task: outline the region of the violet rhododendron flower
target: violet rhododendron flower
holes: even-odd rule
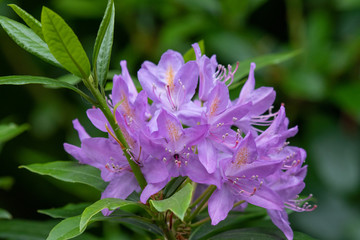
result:
[[[237,100],[230,100],[228,87],[233,81],[237,67],[233,70],[231,66],[227,67],[218,64],[215,56],[209,57],[202,55],[198,44],[193,44],[196,60],[185,62],[180,53],[170,50],[163,54],[158,64],[145,61],[138,72],[138,78],[143,89],[138,93],[127,69],[125,60],[121,62],[122,74],[114,77],[112,93],[108,99],[108,105],[128,145],[125,150],[139,167],[148,184],[141,193],[140,201],[145,204],[150,197],[162,190],[172,178],[180,176],[188,177],[193,182],[216,187],[208,202],[208,210],[213,226],[225,219],[235,203],[240,201],[255,205],[266,209],[273,223],[282,230],[288,239],[293,239],[293,233],[289,225],[286,208],[296,211],[309,211],[314,209],[297,196],[305,187],[304,180],[307,168],[303,165],[306,155],[303,149],[290,146],[287,139],[297,134],[297,127],[289,128],[289,121],[285,114],[285,107],[281,105],[278,111],[273,112],[273,104],[276,92],[271,87],[261,87],[255,90],[255,80],[254,75],[255,63],[251,63],[249,74]],[[100,130],[108,133],[108,138],[91,138],[76,119],[73,125],[78,132],[81,142],[80,148],[66,143],[64,149],[81,163],[93,166],[101,170],[101,175],[104,181],[110,182],[101,196],[125,199],[134,191],[141,191],[122,151],[125,148],[110,129],[108,121],[100,109],[93,108],[88,110],[87,114],[92,123]]]

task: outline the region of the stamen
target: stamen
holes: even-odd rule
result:
[[[108,133],[119,143],[120,146],[124,151],[125,147],[123,145],[111,131],[107,125],[106,123],[105,126],[105,127]]]
[[[315,210],[317,207],[317,205],[312,205],[305,201],[306,201],[312,198],[313,196],[311,193],[309,196],[303,199],[297,199],[291,200],[287,202],[285,202],[285,207],[286,207],[293,210],[298,212],[302,212],[307,211],[307,212]],[[301,206],[301,205],[304,201],[305,202],[305,203]]]
[[[167,97],[170,103],[173,110],[176,110],[176,105],[175,105],[173,100],[171,96],[171,92],[170,87],[169,85],[166,85],[166,89]]]

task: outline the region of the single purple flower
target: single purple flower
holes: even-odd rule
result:
[[[81,143],[81,147],[79,147],[65,143],[64,146],[65,150],[82,164],[86,164],[98,168],[101,172],[101,176],[104,181],[109,182],[109,184],[102,194],[101,198],[116,198],[125,199],[134,191],[139,191],[140,188],[132,171],[118,143],[106,138],[91,138],[86,132],[77,119],[73,121],[74,127],[78,132]],[[103,211],[104,215],[109,215],[111,212],[107,210]]]
[[[229,94],[227,86],[222,82],[218,82],[211,92],[209,99],[205,103],[206,111],[202,116],[202,124],[205,124],[209,126],[207,133],[203,141],[198,144],[199,159],[209,173],[214,173],[218,165],[218,154],[224,151],[225,152],[233,151],[233,149],[229,150],[227,148],[234,148],[238,145],[237,133],[232,130],[231,128],[235,121],[245,116],[249,111],[251,107],[251,103],[249,103],[242,105],[231,106],[231,103],[229,99]]]
[[[238,99],[234,101],[234,105],[240,105],[245,104],[250,102],[253,105],[247,116],[240,119],[236,122],[236,125],[245,132],[251,130],[253,134],[257,134],[258,130],[254,126],[269,126],[269,119],[275,115],[271,113],[267,115],[260,115],[270,109],[275,99],[276,94],[272,87],[261,87],[255,90],[255,81],[254,72],[256,67],[255,63],[251,63],[248,79],[247,80],[242,88]]]
[[[315,209],[317,205],[311,206],[306,201],[312,197],[312,195],[304,199],[299,199],[299,195],[305,186],[304,180],[307,170],[307,166],[302,166],[303,162],[305,161],[306,155],[305,151],[300,148],[286,146],[279,154],[279,159],[283,159],[283,167],[275,173],[269,176],[265,180],[267,186],[277,193],[282,199],[284,207],[298,212],[311,211]],[[279,210],[275,210],[267,209],[269,215],[272,221],[284,234],[289,240],[293,240],[293,233],[288,220],[288,216],[285,209]]]
[[[241,200],[244,200],[249,203],[268,209],[282,210],[283,209],[281,198],[277,193],[273,191],[264,184],[264,179],[275,172],[282,167],[282,162],[263,160],[263,156],[258,153],[255,140],[250,131],[241,141],[230,157],[222,159],[220,162],[220,170],[222,174],[222,186],[216,190],[209,200],[209,213],[213,225],[226,218],[227,214],[232,208],[234,203]]]
[[[201,51],[198,42],[192,45],[194,50],[196,58],[196,62],[198,66],[199,70],[199,99],[202,101],[207,101],[211,95],[210,93],[217,84],[219,82],[227,82],[229,79],[228,87],[233,81],[235,72],[237,71],[238,65],[237,63],[235,70],[233,72],[231,65],[228,65],[228,68],[225,67],[217,63],[215,54],[210,59],[205,55],[201,55]]]
[[[148,183],[141,195],[141,200],[144,204],[149,197],[157,192],[164,187],[171,177],[187,176],[195,182],[207,184],[213,184],[218,185],[219,177],[213,174],[209,174],[199,161],[198,157],[193,146],[197,144],[204,136],[208,126],[200,125],[184,129],[179,121],[175,116],[163,109],[162,109],[157,117],[158,131],[151,134],[151,136],[143,136],[141,139],[141,145],[145,151],[151,155],[144,164],[142,170]]]
[[[138,78],[143,88],[150,99],[154,101],[157,109],[164,108],[176,116],[187,125],[195,125],[199,121],[202,110],[202,108],[192,102],[191,100],[194,95],[197,84],[198,74],[197,64],[193,60],[185,63],[180,53],[170,50],[169,50],[163,54],[158,64],[158,65],[147,61],[143,63],[141,68],[138,72]]]

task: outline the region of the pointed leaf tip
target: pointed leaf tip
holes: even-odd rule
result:
[[[84,79],[88,79],[90,75],[90,63],[88,58],[78,38],[73,31],[60,16],[53,11],[48,8],[44,6],[42,9],[41,18],[42,29],[45,40],[49,47],[50,51],[53,55],[60,63],[64,68],[75,75]]]
[[[80,225],[80,231],[83,232],[86,228],[91,219],[98,213],[105,209],[109,209],[111,211],[115,210],[124,206],[130,205],[141,206],[139,203],[120,199],[114,198],[105,198],[96,202],[85,209],[81,216]]]
[[[184,219],[185,214],[190,204],[193,190],[193,186],[189,183],[187,184],[180,190],[174,194],[169,198],[162,200],[157,201],[153,200],[150,200],[150,204],[152,204],[154,208],[160,212],[164,212],[168,210],[172,211],[173,213],[183,221]]]

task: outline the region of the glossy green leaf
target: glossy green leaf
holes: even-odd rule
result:
[[[56,221],[46,221],[46,222],[23,220],[16,219],[14,220],[0,220],[0,239],[23,240],[45,240],[49,232],[56,223]]]
[[[184,61],[187,62],[191,60],[196,60],[196,58],[195,53],[193,48],[191,48],[184,54],[183,58],[184,56]],[[205,53],[205,49],[204,40],[202,40],[198,42],[202,55],[203,54]]]
[[[11,219],[12,217],[12,216],[9,212],[5,210],[0,208],[0,219]]]
[[[208,239],[211,240],[216,240],[220,239],[225,240],[239,240],[237,239],[246,240],[252,240],[256,239],[257,240],[280,240],[284,239],[274,234],[259,232],[259,230],[257,229],[236,229],[238,230],[233,230],[216,235]]]
[[[8,123],[10,124],[1,124],[0,127],[0,143],[3,143],[13,138],[27,130],[30,126],[27,124],[23,124],[19,126],[13,123]]]
[[[15,76],[6,76],[0,77],[0,85],[15,85],[36,84],[40,84],[49,86],[53,86],[62,88],[66,88],[70,89],[74,91],[83,97],[90,102],[93,103],[93,100],[83,92],[77,88],[70,84],[63,81],[59,81],[54,79],[44,77],[36,76],[30,76],[22,75],[24,76],[19,75],[17,76],[13,75]]]
[[[82,79],[72,74],[67,74],[55,79],[58,81],[67,83],[74,86],[80,83]],[[61,87],[53,85],[46,85],[43,87],[54,89],[61,88]]]
[[[207,222],[193,230],[189,240],[205,240],[217,234],[237,228],[247,221],[263,218],[265,215],[266,217],[266,211],[262,211],[258,212],[254,212],[248,213],[249,212],[241,213],[230,213],[225,220],[222,221],[218,224],[214,226],[209,222]]]
[[[44,40],[41,23],[31,15],[21,8],[15,4],[11,4],[7,5],[9,6],[16,12],[18,16],[22,18],[25,23],[43,40]]]
[[[93,60],[94,70],[94,74],[96,75],[100,85],[103,86],[105,85],[111,57],[111,52],[113,43],[114,27],[115,9],[114,5],[113,0],[109,0],[103,19],[100,25],[94,47]]]
[[[181,184],[185,181],[186,177],[180,177],[174,178],[164,187],[164,198],[168,198],[175,193],[177,189],[181,186]]]
[[[192,185],[189,183],[184,186],[184,187],[169,198],[162,200],[157,201],[153,200],[150,200],[150,204],[152,204],[156,210],[160,212],[164,212],[168,210],[172,211],[176,216],[183,220],[186,212],[190,204],[192,195],[193,189]]]
[[[82,231],[84,231],[89,222],[92,218],[95,215],[100,212],[104,209],[108,209],[111,211],[121,207],[131,205],[140,206],[141,204],[134,202],[113,198],[106,198],[98,201],[93,204],[85,209],[81,216],[80,229]]]
[[[81,216],[76,216],[68,218],[67,218],[62,221],[53,228],[50,232],[48,238],[47,236],[47,240],[64,240],[73,238],[81,234],[79,227],[80,220]]]
[[[48,45],[50,50],[53,55],[61,64],[65,69],[79,77],[86,79],[90,76],[90,63],[88,58],[80,42],[77,37],[73,31],[60,16],[51,10],[45,7],[43,7],[41,18],[43,33],[45,40]]]
[[[134,215],[130,216],[126,215],[120,216],[113,213],[110,217],[114,216],[113,217],[115,221],[123,224],[130,228],[131,228],[135,231],[139,229],[141,229],[153,234],[161,236],[163,233],[161,229],[149,219],[142,217]]]
[[[14,178],[9,176],[3,176],[1,177],[0,178],[0,189],[8,190],[11,189],[12,186],[14,182]]]
[[[76,204],[67,204],[66,206],[59,208],[46,209],[42,210],[38,210],[38,212],[49,216],[53,218],[65,218],[72,217],[78,215],[80,215],[84,210],[84,209],[90,205],[89,203],[80,203]]]
[[[91,235],[90,235],[86,233],[82,235],[83,231],[80,231],[79,225],[80,219],[81,216],[73,216],[75,217],[70,217],[63,220],[54,227],[50,232],[47,238],[45,239],[50,240],[62,240],[71,239],[77,237],[76,239],[82,239],[87,240],[98,239]],[[105,220],[106,218],[102,216],[98,216],[97,218],[94,218],[92,222]]]
[[[25,50],[47,62],[56,66],[61,67],[61,65],[54,57],[51,53],[47,45],[34,31],[22,24],[8,18],[0,16],[0,24],[10,37],[21,47]]]
[[[229,87],[230,90],[235,88],[239,86],[236,83],[246,76],[248,75],[250,68],[250,64],[255,61],[256,66],[256,70],[258,70],[264,67],[275,64],[278,64],[294,57],[301,53],[301,51],[299,50],[294,50],[296,51],[292,51],[283,53],[270,54],[254,58],[239,62],[239,65],[237,70],[234,76],[234,80],[233,84]],[[236,64],[235,66],[234,64],[233,69],[234,71]]]
[[[41,164],[32,164],[24,166],[20,166],[20,168],[24,168],[35,173],[42,175],[47,175],[66,182],[78,183],[82,183],[93,187],[101,191],[103,191],[107,185],[102,179],[100,175],[100,171],[92,166],[86,165],[82,165],[75,162],[67,161],[57,161]]]

